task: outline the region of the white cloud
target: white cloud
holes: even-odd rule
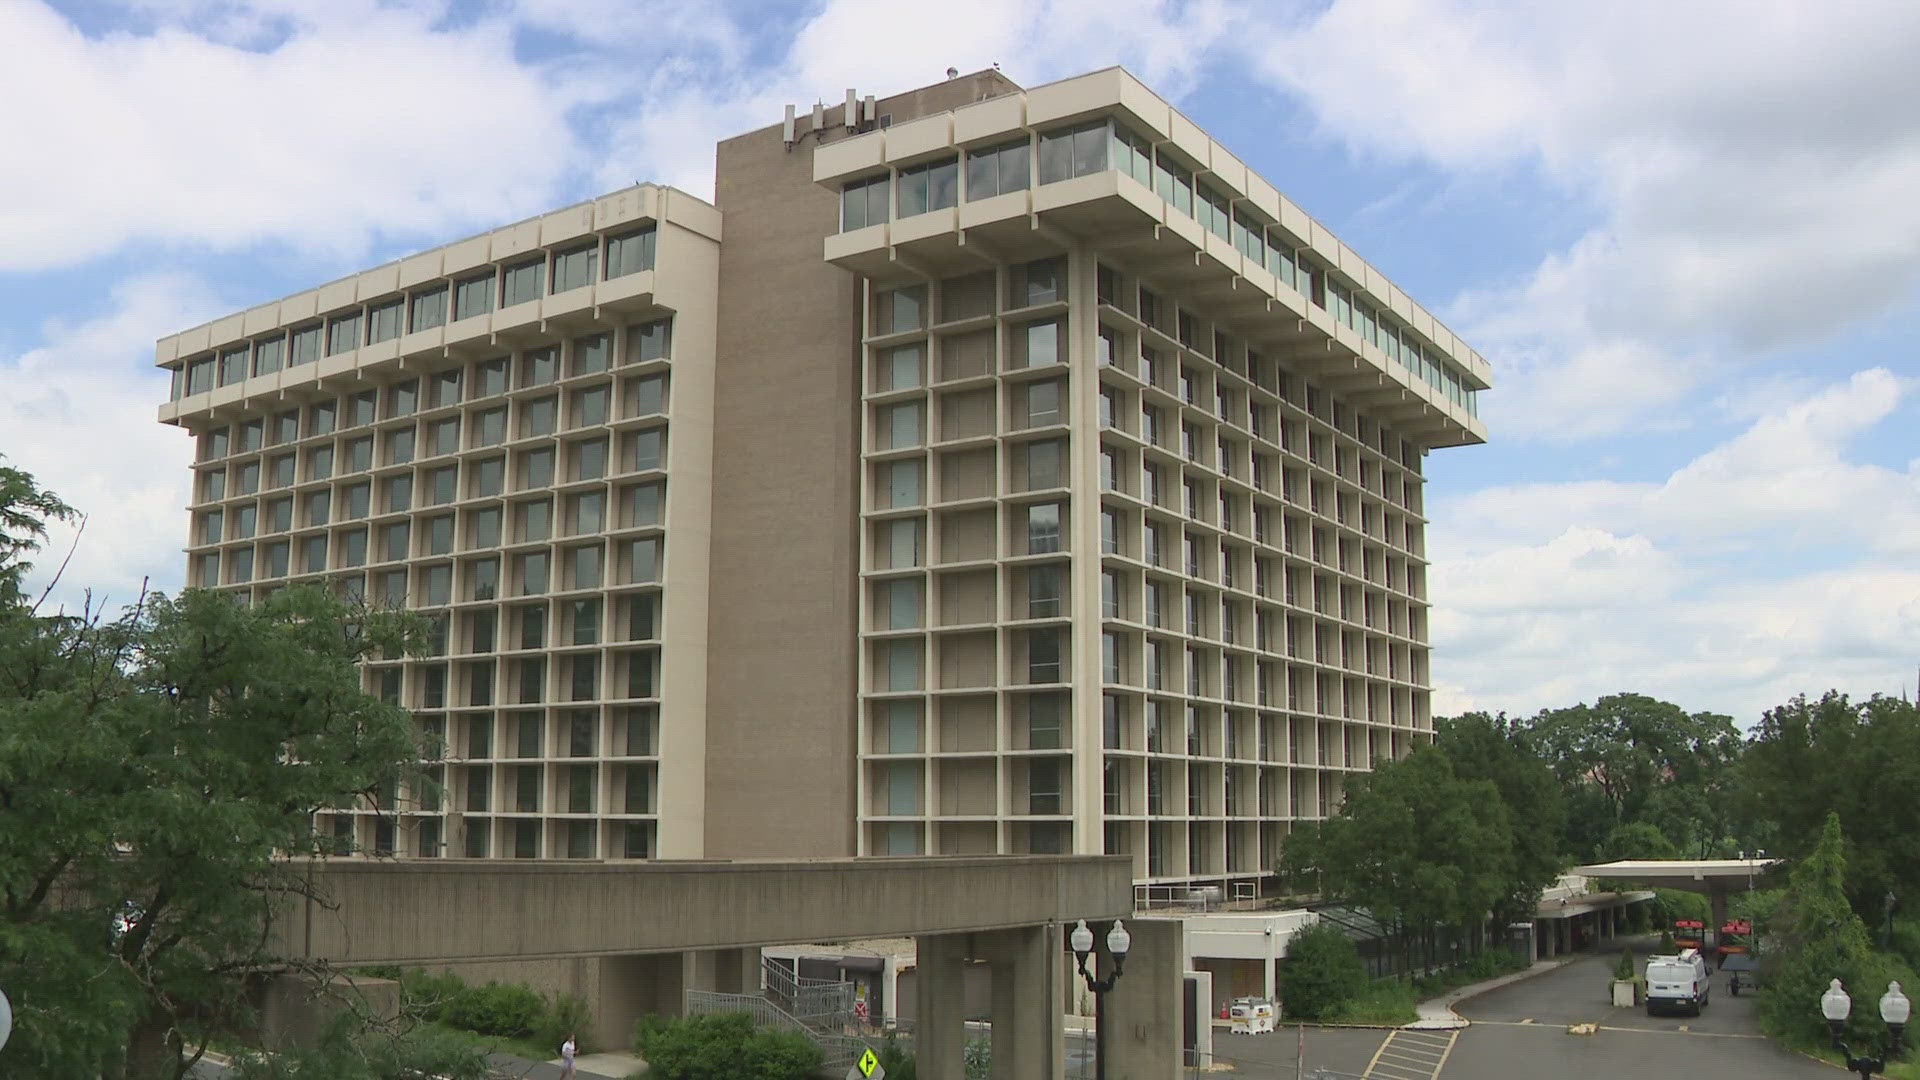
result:
[[[817,100],[835,106],[848,87],[882,97],[939,81],[950,66],[966,73],[998,65],[1015,82],[1032,85],[1121,62],[1174,98],[1192,85],[1233,23],[1238,5],[1216,0],[1176,4],[1151,0],[984,0],[962,7],[919,6],[910,17],[895,0],[830,0],[798,25],[779,60],[757,67],[707,64],[708,55],[672,60],[655,70],[629,119],[611,128],[601,184],[629,183],[632,162],[651,162],[654,176],[702,195],[712,192],[713,144],[720,139],[780,122],[787,103],[806,111]],[[902,34],[903,19],[914,32]]]
[[[1738,363],[1825,339],[1865,317],[1912,301],[1920,274],[1920,113],[1889,104],[1920,98],[1920,65],[1912,64],[1910,43],[1920,38],[1920,6],[1894,0],[1842,4],[1630,1],[1612,4],[1481,5],[1464,0],[1340,0],[1306,19],[1242,37],[1264,77],[1304,95],[1329,135],[1371,155],[1428,161],[1448,170],[1496,177],[1504,170],[1534,168],[1592,202],[1604,223],[1562,251],[1547,255],[1527,280],[1465,296],[1449,320],[1496,363],[1498,390],[1485,402],[1490,424],[1505,434],[1575,440],[1630,426],[1684,424],[1691,390]]]
[[[1528,712],[1632,688],[1749,720],[1796,693],[1896,691],[1920,656],[1907,651],[1920,636],[1920,575],[1908,563],[1920,544],[1920,475],[1851,459],[1852,444],[1895,416],[1910,387],[1883,369],[1869,369],[1756,420],[1747,430],[1687,462],[1659,483],[1540,483],[1487,488],[1434,506],[1430,548],[1455,555],[1436,562],[1432,571],[1436,712],[1482,707]],[[1839,568],[1791,569],[1798,552],[1839,559]]]
[[[81,323],[46,325],[41,345],[17,355],[0,355],[0,378],[10,391],[0,402],[0,454],[88,517],[83,534],[52,601],[77,611],[85,589],[116,604],[132,601],[149,575],[156,587],[176,588],[183,574],[192,440],[179,429],[155,422],[156,405],[167,395],[168,378],[152,366],[154,328],[193,325],[228,307],[200,282],[167,274],[128,279],[112,290],[108,310]],[[46,586],[73,544],[74,529],[55,526],[29,580],[36,592]]]
[[[181,9],[183,19],[217,22],[217,39],[164,20],[147,33],[85,37],[55,12],[33,1],[0,4],[0,38],[11,46],[0,76],[0,142],[19,151],[0,157],[0,272],[76,265],[137,240],[239,249],[268,239],[338,256],[357,256],[377,234],[432,235],[477,222],[494,222],[549,206],[580,152],[566,118],[567,92],[515,58],[511,28],[496,19],[449,30],[437,26],[438,9],[394,7],[357,0],[337,5],[223,4]],[[253,51],[238,43],[274,33],[286,35],[270,51]]]

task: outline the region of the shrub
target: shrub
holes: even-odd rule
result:
[[[455,995],[445,1010],[444,1022],[479,1033],[511,1038],[535,1035],[547,1010],[545,998],[527,987],[489,982],[485,987],[467,989]]]
[[[878,1051],[877,1056],[888,1080],[917,1080],[917,1063],[912,1054],[900,1048],[890,1035],[886,1042]]]
[[[1622,953],[1614,973],[1615,981],[1630,981],[1636,977],[1635,957],[1632,948],[1626,948]]]
[[[540,1020],[535,1035],[536,1039],[557,1048],[570,1035],[574,1037],[579,1053],[591,1052],[588,1036],[592,1021],[589,1006],[584,999],[576,995],[562,994],[555,998]]]
[[[636,1027],[635,1041],[649,1065],[648,1077],[660,1080],[806,1080],[822,1067],[823,1057],[819,1049],[798,1033],[755,1030],[750,1017],[743,1014],[699,1015],[671,1020],[649,1016]]]
[[[1280,982],[1285,1014],[1290,1019],[1318,1020],[1331,1018],[1368,988],[1368,976],[1355,944],[1341,931],[1329,924],[1316,924],[1294,935],[1289,942],[1286,961],[1282,967]]]
[[[1662,933],[1659,948],[1660,954],[1665,955],[1673,954],[1678,950],[1671,930],[1666,928]]]

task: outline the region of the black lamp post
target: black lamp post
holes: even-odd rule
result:
[[[1131,938],[1121,921],[1115,920],[1106,938],[1107,950],[1113,961],[1112,973],[1104,979],[1098,979],[1086,967],[1094,948],[1094,933],[1082,918],[1069,934],[1069,945],[1076,956],[1079,973],[1095,997],[1095,1080],[1105,1080],[1105,1039],[1107,1026],[1104,1017],[1104,997],[1123,973],[1124,960],[1130,948]]]
[[[1888,989],[1879,1001],[1879,1012],[1888,1029],[1887,1044],[1879,1057],[1855,1056],[1844,1040],[1844,1027],[1852,1006],[1851,998],[1842,987],[1841,981],[1835,978],[1820,999],[1821,1010],[1829,1026],[1834,1047],[1845,1057],[1847,1071],[1858,1073],[1863,1080],[1868,1080],[1901,1052],[1904,1027],[1910,1015],[1910,1002],[1902,992],[1898,981],[1890,982]]]

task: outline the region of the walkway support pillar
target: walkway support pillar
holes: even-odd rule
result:
[[[1064,1019],[1061,1004],[1068,961],[1061,949],[1063,934],[1058,925],[1042,925],[975,935],[991,968],[991,1032],[992,1054],[995,1074],[1042,1080],[1061,1080],[1065,1075]]]
[[[964,1080],[965,1014],[965,994],[964,981],[969,935],[963,934],[921,935],[916,940],[916,972],[914,982],[916,998],[915,1033],[916,1075],[923,1080]]]
[[[1108,1028],[1105,1041],[1107,1080],[1157,1080],[1180,1075],[1183,1042],[1181,997],[1184,971],[1184,926],[1179,920],[1139,919],[1126,922],[1132,940],[1122,975],[1105,998],[1101,1020]],[[1107,975],[1112,960],[1105,952],[1105,933],[1095,934],[1100,977]]]

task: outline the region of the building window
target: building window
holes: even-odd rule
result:
[[[925,329],[928,323],[928,294],[925,285],[914,285],[878,292],[875,297],[876,334],[890,334]]]
[[[1028,189],[1031,182],[1031,140],[1024,139],[969,153],[967,160],[967,200],[971,201]]]
[[[333,317],[327,324],[327,355],[334,355],[354,350],[360,345],[361,314],[356,311],[351,313]]]
[[[1107,167],[1108,125],[1104,119],[1089,124],[1041,134],[1039,151],[1039,183],[1046,184],[1103,171]]]
[[[1035,815],[1055,815],[1061,813],[1061,770],[1059,758],[1035,758],[1028,761],[1030,803],[1029,812]],[[1057,836],[1044,845],[1040,840],[1040,834],[1036,832],[1034,836],[1034,847],[1057,851]]]
[[[1021,336],[1024,343],[1024,362],[1027,367],[1045,366],[1059,363],[1062,359],[1061,341],[1064,331],[1063,323],[1057,319],[1026,324]]]
[[[598,256],[598,242],[556,253],[553,258],[551,291],[556,294],[591,284],[595,280]]]
[[[505,308],[536,299],[541,295],[542,280],[546,259],[542,256],[505,268],[501,276],[501,307]]]
[[[1028,597],[1028,617],[1035,619],[1060,617],[1063,612],[1062,572],[1058,566],[1030,566],[1026,574]]]
[[[237,348],[226,350],[220,354],[219,365],[219,382],[222,386],[235,384],[246,379],[248,372],[249,348],[243,345]]]
[[[896,197],[899,217],[905,218],[933,210],[954,206],[957,202],[958,164],[956,159],[951,158],[899,170],[896,181]]]
[[[1028,720],[1028,749],[1058,749],[1062,747],[1061,735],[1064,715],[1066,711],[1065,695],[1054,693],[1038,693],[1027,696]]]
[[[572,345],[570,374],[575,376],[593,374],[607,371],[610,367],[611,335],[603,333],[575,339]]]
[[[447,315],[448,287],[442,286],[430,290],[414,294],[410,302],[410,330],[415,333],[445,325]]]
[[[1009,306],[1016,308],[1056,302],[1065,297],[1066,267],[1064,258],[1055,257],[1033,261],[1013,268],[1010,274]]]
[[[880,582],[879,587],[881,612],[887,629],[912,629],[922,625],[922,584],[919,578],[903,578]]]
[[[475,367],[475,376],[473,390],[475,400],[504,393],[507,388],[510,363],[508,357],[498,357],[478,363]]]
[[[253,374],[257,376],[273,373],[281,369],[284,363],[286,339],[283,335],[258,341],[254,347]]]
[[[852,231],[889,220],[888,196],[890,191],[889,176],[882,175],[850,183],[843,187],[841,231]]]
[[[1027,422],[1030,427],[1052,426],[1061,423],[1060,407],[1061,389],[1062,384],[1056,380],[1026,383]]]
[[[1114,168],[1121,173],[1131,177],[1150,190],[1153,186],[1153,151],[1151,140],[1117,123],[1114,127],[1112,152]]]
[[[1033,504],[1027,508],[1027,554],[1036,554],[1058,552],[1061,548],[1062,506],[1056,503]]]
[[[889,691],[908,691],[921,689],[922,644],[918,637],[904,640],[880,642],[878,650],[883,689]]]
[[[629,331],[629,362],[636,363],[665,359],[670,357],[671,319],[662,319],[631,327]]]
[[[654,268],[656,237],[656,230],[652,226],[612,236],[607,239],[606,276],[609,280]]]
[[[888,508],[900,508],[917,505],[922,502],[922,462],[917,459],[885,462],[880,467],[884,506]]]
[[[880,441],[883,449],[896,449],[920,445],[922,441],[922,405],[919,401],[880,407]]]
[[[290,351],[288,366],[294,366],[315,361],[321,357],[322,329],[318,323],[306,327],[293,329],[290,336]]]
[[[374,344],[397,338],[402,332],[404,301],[398,297],[388,302],[372,306],[368,311],[368,344]]]

